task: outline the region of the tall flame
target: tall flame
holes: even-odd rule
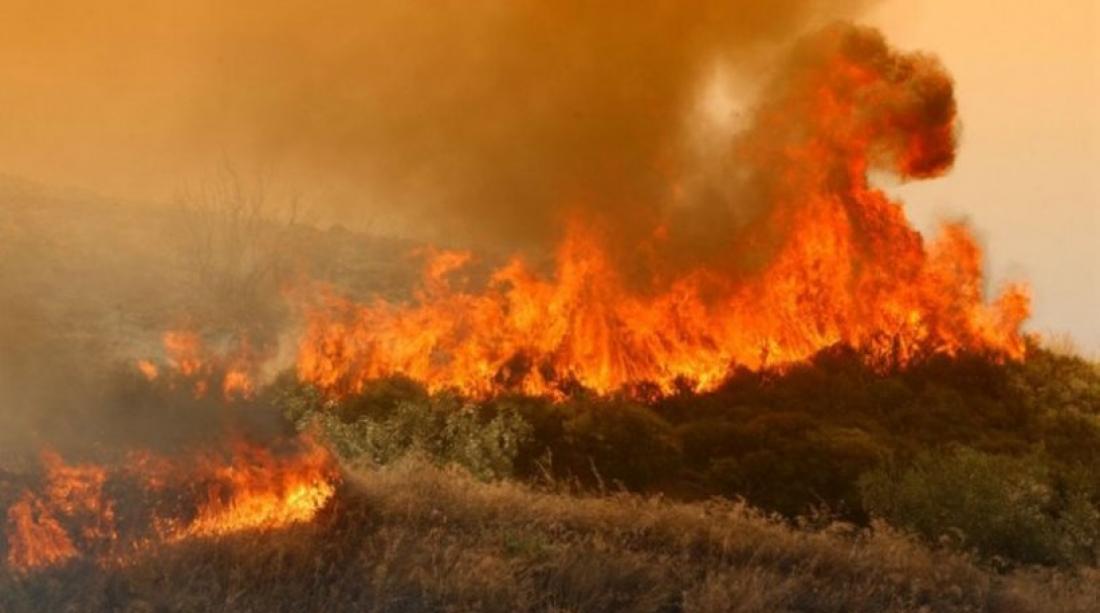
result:
[[[572,217],[557,251],[553,273],[541,276],[518,257],[499,269],[481,291],[452,290],[446,276],[469,259],[467,254],[442,252],[428,262],[423,288],[408,305],[378,300],[360,306],[330,293],[309,307],[307,330],[299,345],[298,376],[333,394],[353,393],[373,378],[402,373],[435,389],[453,388],[478,397],[504,390],[553,395],[569,382],[603,393],[647,381],[667,392],[684,384],[698,390],[716,387],[734,365],[756,369],[802,360],[838,342],[860,350],[872,364],[902,366],[923,355],[981,351],[1000,358],[1019,358],[1025,349],[1019,330],[1030,309],[1026,288],[1010,285],[991,303],[984,298],[981,251],[964,225],[947,223],[931,246],[908,224],[900,205],[869,183],[868,171],[881,168],[904,178],[932,177],[947,171],[954,159],[956,115],[951,82],[937,62],[921,55],[896,53],[874,32],[840,25],[803,44],[735,152],[768,200],[767,210],[728,240],[729,265],[699,264],[666,279],[660,266],[653,266],[650,286],[640,289],[628,281],[591,214]],[[768,253],[768,261],[747,271],[731,263],[751,261],[753,253]],[[661,226],[653,235],[658,250],[666,233]]]

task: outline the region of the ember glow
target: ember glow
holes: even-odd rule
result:
[[[197,333],[187,330],[170,330],[164,334],[162,339],[168,370],[180,384],[190,386],[197,398],[205,396],[211,388],[219,389],[224,400],[245,399],[253,396],[255,389],[255,371],[258,365],[249,345],[242,341],[231,351],[221,353],[210,350]],[[142,359],[135,362],[135,367],[149,382],[158,379],[162,369],[152,360]]]
[[[43,452],[44,479],[41,487],[28,487],[8,509],[6,531],[8,567],[24,573],[51,567],[82,557],[104,564],[124,563],[150,544],[176,542],[191,538],[219,536],[247,530],[276,529],[311,520],[334,494],[338,477],[334,462],[323,448],[302,439],[291,453],[280,454],[262,446],[237,440],[229,453],[201,453],[186,459],[172,459],[147,453],[133,453],[123,467],[110,467],[92,464],[68,465],[55,453]],[[117,517],[115,509],[125,504],[136,519]]]
[[[733,153],[766,193],[768,209],[726,241],[729,262],[745,262],[755,254],[768,253],[766,261],[752,268],[706,263],[670,274],[658,259],[650,267],[648,284],[631,283],[609,245],[607,220],[583,212],[570,218],[551,273],[542,275],[517,256],[494,273],[484,289],[452,289],[447,276],[470,260],[466,253],[439,252],[427,264],[423,287],[411,303],[373,302],[361,305],[331,294],[309,308],[307,330],[299,345],[298,376],[334,395],[356,392],[370,379],[400,374],[422,382],[431,390],[450,388],[479,397],[506,390],[553,395],[572,382],[602,393],[648,382],[667,392],[684,385],[699,391],[717,386],[733,366],[762,369],[804,360],[828,346],[843,344],[860,351],[871,364],[897,368],[925,355],[980,352],[998,359],[1023,357],[1024,347],[1020,329],[1030,310],[1027,288],[1009,285],[990,301],[984,293],[982,252],[965,226],[950,222],[930,244],[909,224],[900,205],[870,183],[869,171],[885,171],[903,180],[933,177],[948,171],[955,157],[956,112],[951,81],[936,61],[922,55],[895,53],[875,32],[839,25],[806,42],[794,55],[788,77],[777,82]],[[659,224],[639,253],[660,253],[668,234]]]

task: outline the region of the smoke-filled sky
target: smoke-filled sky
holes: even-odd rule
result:
[[[704,210],[717,198],[740,198],[751,212],[751,196],[732,194],[728,168],[701,163],[718,134],[738,129],[778,50],[803,31],[834,19],[869,21],[899,47],[937,53],[955,78],[963,130],[956,169],[945,178],[893,187],[909,201],[908,214],[926,229],[941,217],[968,216],[992,255],[994,280],[1022,276],[1035,287],[1035,330],[1069,330],[1087,349],[1100,348],[1100,187],[1095,170],[1099,161],[1097,11],[1094,0],[1072,0],[1041,10],[1031,2],[834,2],[746,0],[632,3],[458,1],[290,2],[4,1],[0,12],[0,173],[156,203],[227,158],[241,168],[260,168],[300,193],[325,221],[466,241],[495,240],[508,247],[541,243],[566,207],[592,207],[647,229],[655,209],[685,202]]]

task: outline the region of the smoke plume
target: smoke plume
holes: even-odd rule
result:
[[[349,224],[373,221],[415,234],[528,246],[559,235],[563,211],[586,210],[614,221],[616,232],[635,238],[669,207],[752,209],[724,182],[725,146],[700,154],[687,129],[703,91],[717,70],[738,75],[738,82],[751,83],[767,71],[769,53],[812,25],[852,14],[863,2],[696,0],[688,2],[558,2],[479,0],[471,2],[337,1],[319,5],[304,2],[152,3],[136,7],[118,2],[15,3],[5,22],[23,25],[1,44],[0,77],[8,104],[0,141],[0,163],[19,173],[130,195],[164,196],[184,177],[224,157],[272,169],[312,195],[327,218]],[[706,164],[721,166],[724,172],[703,172]]]

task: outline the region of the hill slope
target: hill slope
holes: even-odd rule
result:
[[[532,489],[509,482],[481,483],[462,473],[407,461],[389,468],[350,475],[338,496],[315,522],[279,532],[256,532],[159,548],[126,566],[102,568],[86,561],[27,577],[8,575],[0,579],[0,609],[7,611],[72,610],[163,611],[303,611],[308,610],[461,611],[1094,611],[1100,603],[1100,590],[1095,569],[1067,575],[1054,571],[1022,571],[998,576],[957,553],[930,550],[880,526],[865,531],[842,525],[791,527],[735,502],[677,503],[622,494],[588,498]]]

